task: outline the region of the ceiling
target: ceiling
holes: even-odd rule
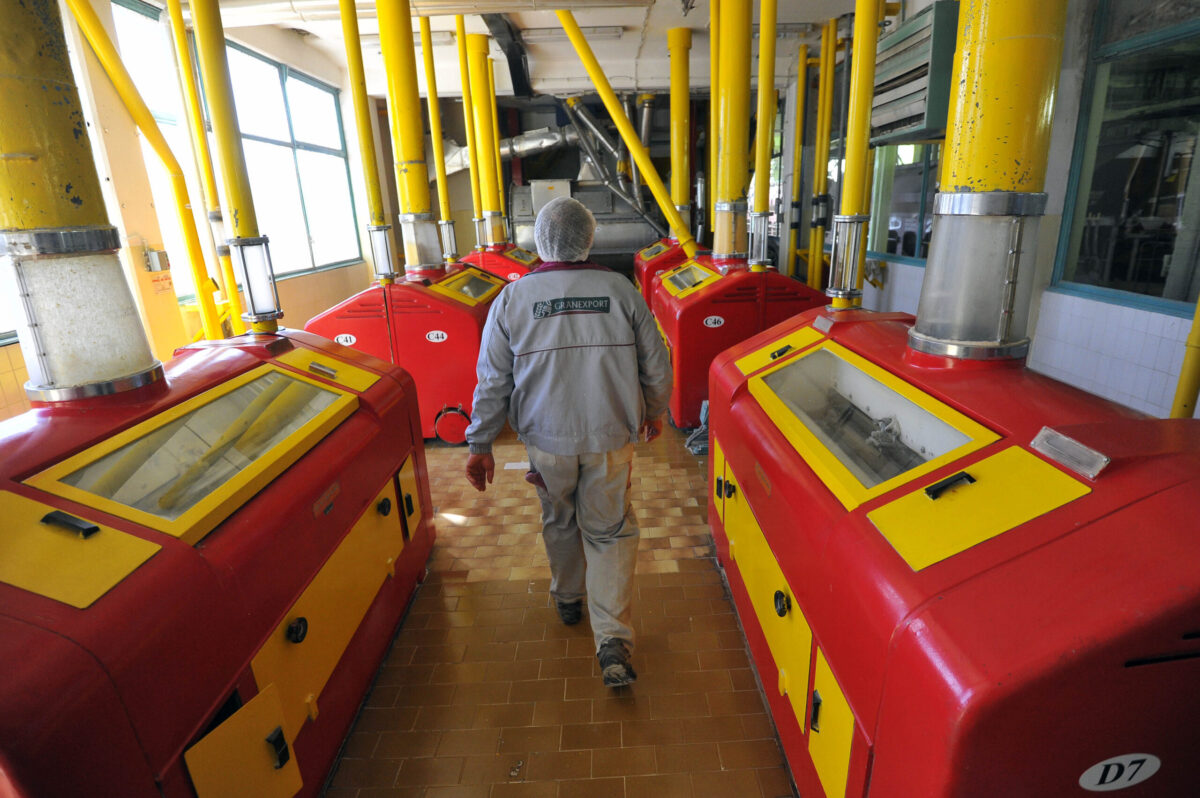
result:
[[[462,96],[453,14],[466,12],[465,21],[467,33],[489,33],[481,13],[503,13],[519,31],[532,31],[525,45],[530,79],[534,93],[561,95],[591,92],[591,84],[570,42],[562,34],[553,8],[571,8],[581,28],[608,28],[591,45],[615,90],[665,91],[669,85],[667,29],[686,26],[694,31],[690,62],[692,87],[707,91],[709,50],[708,21],[710,0],[691,0],[695,6],[685,12],[682,0],[480,0],[412,0],[413,12],[430,16],[438,94],[443,97]],[[236,28],[271,24],[309,34],[309,42],[340,64],[346,64],[337,0],[220,0],[225,28],[236,36]],[[797,47],[804,42],[814,48],[819,42],[819,23],[853,10],[853,0],[783,0],[778,13],[776,85],[782,87],[797,70]],[[368,92],[380,98],[387,93],[374,2],[357,4]],[[500,96],[512,94],[508,63],[501,49],[493,42],[497,91]],[[425,83],[420,48],[416,55],[423,94]],[[419,30],[414,16],[412,30]]]

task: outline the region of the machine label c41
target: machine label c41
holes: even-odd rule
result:
[[[1135,753],[1114,757],[1098,763],[1087,769],[1079,778],[1079,784],[1083,789],[1094,792],[1105,792],[1121,790],[1145,782],[1157,772],[1161,765],[1161,760],[1152,754]]]
[[[432,330],[427,332],[425,336],[428,341],[435,343],[440,343],[444,342],[448,339],[448,335],[446,332],[439,330]]]
[[[355,335],[347,333],[343,333],[335,336],[334,339],[335,342],[346,346],[352,346],[357,340]]]

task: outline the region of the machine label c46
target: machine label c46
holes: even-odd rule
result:
[[[1094,765],[1086,770],[1079,778],[1079,784],[1083,789],[1094,792],[1105,792],[1121,790],[1146,781],[1158,771],[1162,761],[1154,755],[1142,753],[1135,753],[1113,757]]]
[[[722,327],[726,320],[721,316],[717,315],[713,315],[705,318],[703,321],[704,326],[711,328]]]
[[[448,339],[448,335],[446,332],[439,330],[432,330],[427,332],[425,336],[428,341],[435,343],[440,343],[444,342]]]

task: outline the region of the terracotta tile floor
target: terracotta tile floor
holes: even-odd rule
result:
[[[462,476],[465,448],[427,447],[438,538],[426,579],[355,724],[325,795],[329,798],[779,798],[794,795],[730,602],[716,566],[705,516],[705,463],[683,449],[684,435],[670,428],[656,443],[638,446],[633,475],[633,501],[642,530],[634,607],[636,685],[616,690],[602,686],[588,622],[563,627],[548,599],[549,570],[539,534],[540,511],[534,490],[523,479],[526,452],[511,433],[496,443],[496,482],[483,495],[474,491]]]

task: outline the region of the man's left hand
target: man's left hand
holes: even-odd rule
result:
[[[655,419],[649,419],[643,422],[639,430],[639,437],[646,442],[652,441],[662,433],[663,425],[663,419],[661,416]]]
[[[486,485],[492,483],[494,474],[495,464],[492,453],[485,454],[471,454],[468,458],[466,468],[466,476],[468,480],[475,489],[482,492],[486,490]]]

